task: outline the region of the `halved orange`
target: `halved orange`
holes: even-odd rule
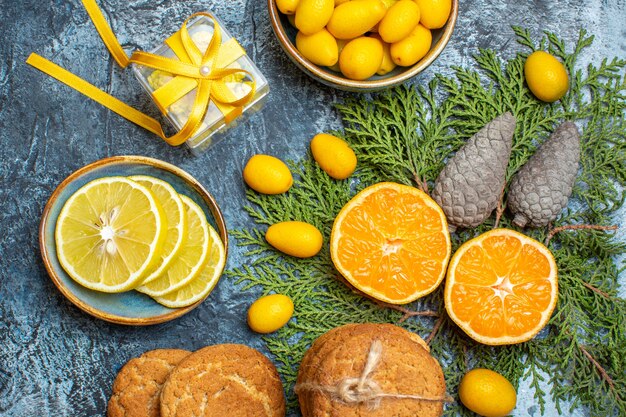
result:
[[[448,269],[444,295],[446,310],[453,321],[474,340],[487,345],[499,345],[520,343],[531,339],[546,325],[555,307],[558,296],[558,280],[557,267],[553,256],[549,249],[539,242],[523,234],[507,229],[496,229],[485,233],[463,244],[453,256]]]
[[[382,182],[366,188],[350,200],[342,209],[334,221],[330,242],[330,251],[334,265],[350,284],[374,299],[393,304],[403,304],[411,302],[433,291],[443,280],[451,252],[450,238],[446,218],[441,208],[425,193],[413,187],[390,182]]]

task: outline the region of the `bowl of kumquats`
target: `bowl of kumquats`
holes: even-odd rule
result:
[[[401,84],[425,70],[441,53],[452,36],[458,13],[458,0],[268,0],[271,24],[281,46],[289,57],[302,71],[323,84],[348,91],[363,92],[380,90]]]

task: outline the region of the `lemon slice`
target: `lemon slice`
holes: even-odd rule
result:
[[[165,241],[158,265],[145,277],[141,283],[143,285],[155,279],[165,271],[178,254],[184,243],[187,233],[187,216],[181,199],[175,189],[168,183],[160,179],[148,176],[140,175],[128,177],[132,180],[144,186],[154,193],[161,204],[166,216],[168,226]]]
[[[216,285],[222,273],[225,264],[226,258],[224,246],[217,232],[209,225],[210,237],[210,251],[207,264],[197,277],[192,280],[186,285],[178,289],[160,296],[154,297],[155,301],[167,307],[176,308],[188,306],[206,297]]]
[[[81,285],[91,289],[109,293],[126,291],[134,287],[156,263],[159,259],[166,236],[167,226],[165,215],[158,201],[152,192],[143,186],[123,177],[103,177],[90,182],[74,193],[63,206],[56,223],[55,238],[58,259],[68,275]]]
[[[186,210],[188,222],[188,231],[186,241],[181,249],[179,254],[162,274],[152,281],[135,289],[152,297],[160,296],[178,289],[182,287],[198,276],[206,264],[210,250],[210,244],[209,225],[201,208],[187,196],[180,195]]]

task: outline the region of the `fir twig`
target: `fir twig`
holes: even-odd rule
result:
[[[583,354],[594,366],[600,374],[603,380],[607,382],[616,397],[618,401],[621,401],[619,394],[616,390],[615,384],[613,380],[606,371],[588,351],[583,345],[578,345],[579,349],[581,350]]]
[[[609,226],[595,225],[590,225],[584,224],[586,225],[565,225],[553,228],[549,232],[545,240],[544,245],[548,246],[553,237],[557,234],[564,231],[569,230],[600,230],[604,231],[617,230],[619,227],[616,225]]]
[[[626,416],[626,352],[626,301],[619,296],[620,276],[626,269],[615,261],[626,253],[626,243],[617,239],[616,233],[599,233],[612,229],[611,225],[615,211],[624,206],[626,179],[626,60],[604,59],[583,69],[577,62],[582,52],[592,44],[594,38],[582,29],[575,45],[569,45],[550,32],[536,42],[528,29],[513,27],[520,50],[514,58],[504,62],[494,50],[477,50],[474,67],[454,68],[453,77],[437,76],[425,86],[396,88],[380,94],[351,98],[337,105],[346,129],[337,133],[350,143],[359,159],[359,169],[352,180],[334,181],[308,157],[291,165],[296,181],[288,193],[278,196],[262,196],[248,191],[248,212],[257,228],[232,232],[239,244],[248,248],[248,263],[226,272],[245,290],[255,289],[264,294],[275,292],[289,295],[295,303],[294,319],[284,328],[264,339],[286,384],[291,414],[296,415],[297,404],[292,389],[303,354],[317,337],[332,328],[354,322],[394,323],[423,336],[442,365],[449,393],[456,392],[462,376],[470,368],[487,367],[503,374],[515,385],[527,378],[540,412],[544,414],[548,398],[552,400],[560,414],[571,414],[573,409],[584,408],[590,416]],[[495,347],[482,345],[467,337],[446,314],[441,288],[408,306],[384,309],[338,279],[327,244],[335,216],[348,200],[363,187],[382,181],[394,181],[428,190],[449,157],[487,122],[508,110],[518,119],[507,175],[507,183],[560,122],[573,119],[581,130],[581,171],[574,187],[570,205],[555,222],[554,229],[524,229],[524,233],[549,245],[558,266],[559,299],[549,325],[533,340],[517,345]],[[523,68],[527,54],[539,49],[550,51],[564,62],[570,76],[570,90],[558,103],[546,104],[536,99],[525,86]],[[319,255],[309,259],[295,259],[276,252],[262,237],[267,226],[282,220],[302,220],[316,225],[324,234],[326,243]],[[451,235],[453,250],[464,242],[495,227],[514,227],[505,209],[506,190],[497,211],[484,224],[472,229],[458,230]],[[445,405],[445,415],[470,417],[471,413],[459,403]],[[589,233],[560,233],[564,230],[596,230]],[[570,412],[561,409],[567,404]]]
[[[427,338],[425,340],[426,344],[430,345],[434,338],[436,336],[444,321],[444,317],[442,316],[438,318],[438,319],[435,323],[431,332]]]
[[[433,310],[415,311],[409,309],[401,306],[377,301],[376,304],[382,307],[398,311],[404,314],[396,323],[400,324],[412,317],[439,317],[439,312]]]
[[[584,286],[592,291],[597,293],[606,298],[611,298],[611,296],[607,293],[595,287],[588,283],[584,282],[583,283]]]
[[[506,187],[506,183],[505,183],[502,188],[498,202],[498,206],[497,204],[495,219],[493,229],[498,228],[499,224],[501,218],[504,213],[505,208],[504,201],[505,191]]]

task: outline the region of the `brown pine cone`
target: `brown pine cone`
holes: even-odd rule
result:
[[[567,205],[578,172],[580,156],[580,138],[576,125],[571,122],[563,122],[540,147],[521,169],[516,173],[510,184],[507,206],[515,216],[513,223],[520,227],[543,227],[555,219]]]
[[[432,195],[433,199],[441,206],[452,228],[457,227],[476,227],[485,221],[497,206],[506,178],[506,171],[510,156],[516,121],[511,113],[507,112],[491,121],[473,136],[469,140],[449,161],[437,178]]]

